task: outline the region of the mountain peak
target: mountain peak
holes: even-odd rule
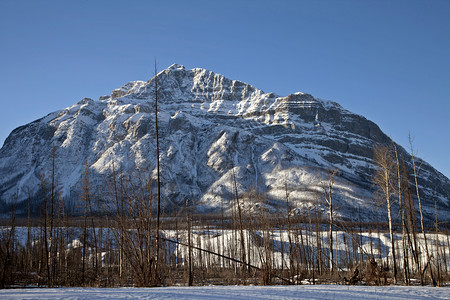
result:
[[[185,67],[182,65],[180,65],[176,63],[173,64],[166,69],[169,70],[185,70]]]

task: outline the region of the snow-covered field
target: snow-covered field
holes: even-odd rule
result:
[[[93,288],[29,289],[16,289],[0,290],[0,299],[273,299],[387,299],[450,299],[450,287],[441,288],[423,287],[389,286],[378,287],[370,286],[316,285],[318,286],[217,286],[195,287],[174,287],[152,288]]]

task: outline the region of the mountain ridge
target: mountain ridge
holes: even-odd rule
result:
[[[372,148],[377,144],[386,144],[392,142],[375,123],[345,109],[336,102],[322,100],[300,92],[283,97],[272,93],[266,93],[244,82],[229,79],[214,72],[198,68],[188,70],[183,66],[174,64],[158,73],[158,102],[162,144],[163,191],[169,207],[176,207],[191,195],[196,198],[196,208],[200,211],[216,211],[223,206],[231,208],[233,196],[232,176],[236,175],[239,193],[244,195],[246,205],[250,211],[262,206],[251,195],[251,190],[266,193],[269,204],[264,207],[275,209],[284,203],[286,185],[294,208],[303,211],[312,206],[320,189],[320,176],[326,176],[326,169],[340,169],[336,186],[336,197],[342,208],[340,214],[348,219],[358,207],[372,208],[373,188],[371,181],[374,169]],[[94,189],[104,189],[104,178],[115,167],[125,172],[137,169],[155,174],[154,127],[154,77],[146,81],[131,81],[96,101],[86,97],[73,105],[13,130],[0,150],[0,198],[4,206],[15,198],[23,202],[30,194],[37,199],[41,173],[50,174],[50,151],[55,146],[58,166],[56,173],[62,198],[75,201],[79,196],[83,160],[87,161]],[[450,181],[424,161],[421,177],[422,191],[427,198],[437,198],[442,207],[441,216],[449,212]],[[399,146],[399,151],[403,157],[408,157],[408,153]],[[433,203],[425,201],[428,208]],[[366,220],[374,218],[367,214]]]

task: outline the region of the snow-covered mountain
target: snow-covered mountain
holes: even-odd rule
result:
[[[251,211],[264,207],[271,209],[285,207],[287,190],[291,207],[300,212],[320,202],[321,185],[327,176],[327,170],[339,169],[335,180],[333,196],[337,204],[337,213],[351,219],[360,208],[364,219],[375,219],[372,177],[374,172],[373,147],[379,143],[390,143],[390,139],[372,122],[343,108],[335,102],[324,101],[303,93],[295,93],[286,97],[264,92],[243,82],[228,79],[221,75],[199,68],[188,70],[176,63],[158,74],[158,109],[162,187],[166,210],[183,204],[186,198],[192,198],[198,211],[205,212],[227,210],[234,204],[234,176],[245,208]],[[154,101],[155,87],[153,78],[146,82],[138,81],[130,82],[95,101],[86,97],[72,106],[15,129],[6,140],[0,152],[0,198],[4,207],[13,201],[19,204],[30,197],[38,204],[41,175],[45,174],[47,183],[52,172],[52,149],[55,149],[55,178],[58,184],[59,195],[68,202],[78,200],[81,187],[85,160],[89,168],[91,190],[103,194],[113,170],[134,176],[155,176],[155,156]],[[430,219],[434,218],[434,200],[438,200],[440,219],[448,220],[450,209],[450,180],[423,161],[419,175],[419,179],[425,210]],[[409,154],[400,147],[400,154],[409,161]]]

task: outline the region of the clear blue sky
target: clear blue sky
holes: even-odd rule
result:
[[[404,147],[408,147],[408,132],[414,136],[418,154],[450,178],[450,0],[399,1],[382,0],[300,1],[169,1],[92,1],[0,0],[0,145],[14,127],[28,123],[51,112],[71,105],[84,97],[96,99],[129,81],[150,79],[155,57],[161,70],[174,63],[184,64],[187,68],[202,67],[235,79],[247,82],[265,91],[286,95],[299,91],[306,92],[318,97],[339,102],[343,107],[375,122]]]

